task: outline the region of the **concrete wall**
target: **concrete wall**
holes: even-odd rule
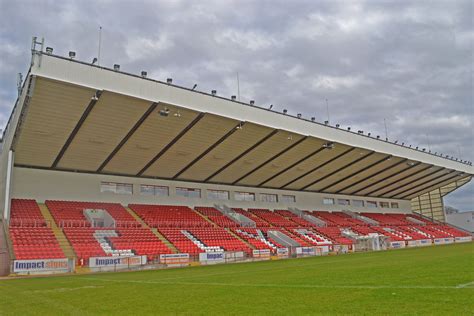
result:
[[[357,212],[365,211],[394,213],[410,212],[410,201],[355,197],[351,196],[277,190],[261,189],[245,187],[192,183],[188,182],[147,179],[128,177],[44,170],[14,167],[13,178],[12,197],[35,199],[40,202],[49,199],[87,201],[119,202],[125,205],[132,203],[167,204],[175,205],[210,206],[217,204],[225,204],[231,207],[254,208],[267,208],[274,209],[292,207],[311,210],[349,210]],[[361,200],[399,202],[399,209],[381,208],[374,208],[334,205],[323,205],[323,197],[332,197],[336,199],[356,199]],[[133,195],[128,195],[100,192],[100,185],[102,181],[108,182],[129,183],[134,185]],[[169,186],[170,197],[146,196],[140,194],[140,184]],[[271,193],[278,194],[280,202],[282,194],[295,195],[297,203],[273,203],[259,202],[259,193]],[[175,187],[201,188],[201,198],[187,198],[175,195]],[[230,200],[215,200],[207,199],[207,189],[222,190],[230,191]],[[237,201],[233,200],[235,191],[256,193],[256,202]]]
[[[474,233],[474,211],[469,211],[471,212],[454,213],[450,214],[446,214],[446,220],[448,223],[453,225],[464,229],[472,233]]]

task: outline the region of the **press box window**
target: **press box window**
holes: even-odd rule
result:
[[[295,203],[296,201],[296,197],[293,195],[282,195],[282,202],[287,203]]]
[[[278,196],[275,194],[267,194],[264,193],[260,194],[260,200],[263,202],[267,202],[274,203],[278,202]]]
[[[176,188],[176,195],[179,196],[191,198],[200,198],[201,196],[201,191],[200,189],[190,188],[178,188],[180,187]]]
[[[101,185],[100,190],[102,193],[109,192],[117,194],[121,194],[132,195],[133,193],[133,185],[131,184],[122,183],[106,182],[101,182]]]
[[[367,201],[367,207],[370,208],[377,208],[377,202],[373,201]]]
[[[397,202],[392,202],[391,204],[391,208],[393,208],[398,209],[399,207],[399,203]]]
[[[234,195],[234,199],[237,201],[255,201],[255,193],[245,192],[235,192]]]
[[[350,200],[346,199],[338,199],[338,204],[341,205],[350,205]]]
[[[333,205],[335,204],[335,200],[332,198],[323,198],[323,204],[326,205]]]
[[[208,199],[219,200],[229,200],[229,193],[228,191],[214,190],[207,190],[207,195]]]
[[[168,196],[169,194],[169,188],[165,186],[145,185],[140,185],[140,193],[141,195],[158,196]]]
[[[358,207],[364,207],[364,201],[362,200],[353,200],[352,203],[353,206]]]
[[[390,207],[388,202],[380,202],[380,207],[383,208],[389,208]]]

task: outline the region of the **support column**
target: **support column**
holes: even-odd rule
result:
[[[8,157],[5,184],[5,189],[4,212],[3,217],[6,222],[9,222],[10,217],[11,195],[11,182],[13,169],[14,153],[12,150],[9,150],[8,155]]]

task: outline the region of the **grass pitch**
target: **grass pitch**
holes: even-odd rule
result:
[[[462,244],[335,256],[198,267],[155,271],[116,273],[7,280],[0,281],[0,315],[24,315],[29,314],[48,315],[137,314],[252,314],[288,314],[292,315],[311,314],[374,314],[392,315],[409,314],[474,315],[474,243]]]

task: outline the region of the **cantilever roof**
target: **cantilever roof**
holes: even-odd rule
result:
[[[34,55],[32,67],[23,92],[25,101],[17,107],[22,119],[16,128],[12,147],[15,152],[16,166],[189,181],[368,196],[403,199],[409,199],[457,180],[471,177],[473,170],[472,166],[373,138],[199,92],[55,56],[38,53]],[[333,148],[325,148],[327,143],[334,143]]]

